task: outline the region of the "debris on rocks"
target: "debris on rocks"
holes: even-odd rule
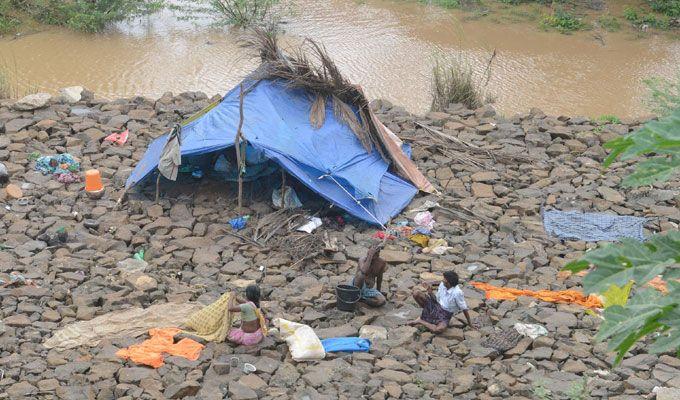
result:
[[[680,363],[672,354],[649,355],[643,347],[633,349],[620,368],[610,369],[611,355],[594,339],[601,321],[577,304],[546,302],[520,294],[513,302],[489,298],[468,283],[471,279],[507,288],[580,291],[581,275],[557,276],[562,266],[594,246],[589,242],[553,237],[545,231],[541,209],[576,210],[654,220],[643,231],[676,229],[680,223],[679,184],[673,181],[635,189],[619,189],[618,182],[629,173],[624,162],[603,170],[604,141],[637,129],[644,119],[604,124],[580,117],[549,116],[539,110],[507,117],[454,105],[436,118],[412,115],[384,100],[370,105],[384,125],[412,147],[412,159],[441,194],[420,196],[380,231],[395,238],[385,242],[381,255],[390,266],[382,281],[389,293],[385,307],[374,309],[359,305],[353,313],[336,310],[335,286],[349,282],[378,229],[336,209],[308,209],[302,188],[294,187],[304,208],[275,211],[271,201],[272,187],[281,188],[279,176],[270,187],[244,183],[244,210],[236,210],[236,190],[206,178],[164,185],[155,204],[155,186],[127,192],[125,201],[88,198],[81,184],[64,185],[32,168],[40,154],[71,154],[83,170],[98,169],[105,188],[119,194],[150,143],[178,123],[219,99],[197,92],[167,94],[159,99],[137,97],[107,101],[83,94],[77,104],[49,101],[42,107],[22,112],[9,103],[0,104],[0,159],[11,181],[0,189],[0,280],[15,272],[36,285],[13,284],[0,289],[0,398],[81,398],[223,398],[231,393],[248,398],[431,398],[435,399],[530,398],[533,385],[543,381],[556,398],[566,398],[573,383],[588,377],[591,398],[643,398],[658,386],[671,399],[679,387]],[[208,342],[196,361],[167,355],[162,368],[152,369],[121,361],[114,353],[142,341],[150,328],[181,326],[192,314],[218,299],[226,290],[256,282],[263,290],[262,308],[269,320],[278,317],[305,323],[318,337],[365,337],[371,341],[371,352],[315,357],[315,362],[295,362],[284,339],[272,334],[252,349],[232,348],[228,344]],[[458,272],[472,318],[484,322],[474,331],[455,318],[444,332],[436,336],[404,325],[419,314],[410,292],[416,284],[449,270]],[[494,332],[512,328],[519,321],[543,326],[550,334],[521,340],[502,354],[481,344]],[[424,253],[407,237],[418,232],[412,217],[427,210],[437,222],[428,239],[446,241],[449,248],[443,255]],[[312,234],[295,231],[313,214],[324,221]],[[129,130],[130,136],[123,146],[103,142],[106,135]],[[228,223],[235,215],[252,215],[244,229],[234,233]],[[215,362],[235,355],[240,363],[227,371],[209,367]],[[242,364],[251,363],[258,370],[244,376]],[[65,227],[67,241],[60,241],[56,230]],[[132,256],[144,248],[144,261]]]

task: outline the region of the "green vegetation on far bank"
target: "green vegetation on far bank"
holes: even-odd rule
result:
[[[57,0],[0,0],[0,33],[7,33],[15,31],[25,21],[35,21],[42,24],[64,26],[74,30],[88,32],[99,32],[111,23],[157,11],[163,7],[164,0],[73,0],[69,1]]]
[[[627,6],[621,11],[614,13],[612,11],[595,9],[591,1],[557,0],[425,0],[419,0],[420,3],[438,6],[445,8],[458,8],[471,13],[466,19],[478,19],[482,17],[487,17],[497,22],[533,22],[543,29],[548,30],[555,30],[564,34],[598,27],[610,32],[615,32],[626,28],[640,32],[645,32],[651,29],[662,31],[680,31],[680,0],[647,0],[643,2],[630,0],[631,5]]]

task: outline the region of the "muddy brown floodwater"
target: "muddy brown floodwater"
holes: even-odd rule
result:
[[[434,55],[440,53],[470,61],[478,75],[483,74],[493,49],[497,51],[487,89],[496,100],[496,108],[507,115],[537,107],[553,114],[638,116],[649,112],[642,103],[645,92],[643,79],[652,76],[671,77],[680,66],[680,42],[656,36],[636,40],[626,33],[605,33],[602,40],[596,40],[592,31],[570,35],[542,31],[534,24],[499,24],[488,20],[465,21],[462,13],[401,1],[296,0],[291,14],[284,25],[287,40],[296,41],[303,37],[312,37],[324,44],[341,69],[351,80],[364,86],[371,98],[386,98],[414,112],[425,112],[429,105],[429,78]],[[0,39],[0,58],[17,73],[20,85],[50,91],[71,85],[82,85],[108,98],[136,95],[159,96],[164,92],[203,91],[210,95],[227,91],[257,64],[237,43],[238,33],[224,29],[209,28],[204,20],[193,23],[178,21],[169,10],[137,20],[119,24],[102,35],[81,34],[58,28],[50,28],[15,39]]]

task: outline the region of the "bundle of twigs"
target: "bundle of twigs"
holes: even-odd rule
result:
[[[266,215],[259,220],[252,239],[265,245],[275,234],[281,234],[286,235],[294,229],[300,226],[302,220],[305,214],[304,210],[295,211],[287,209],[282,209],[270,214]]]
[[[243,39],[244,46],[252,48],[259,52],[262,63],[251,77],[256,80],[283,80],[290,88],[306,90],[314,96],[310,112],[310,123],[317,128],[324,126],[327,102],[331,100],[335,116],[350,128],[368,152],[376,149],[385,161],[390,162],[389,157],[370,113],[369,102],[360,89],[351,83],[342,75],[334,62],[323,47],[311,39],[305,39],[299,47],[290,50],[287,54],[280,49],[275,30],[256,28]]]
[[[477,146],[450,135],[444,133],[428,125],[416,122],[416,126],[422,128],[424,132],[428,134],[428,139],[436,150],[449,157],[464,164],[480,167],[486,166],[479,158],[474,158],[469,155],[472,154],[485,157],[490,162],[494,163],[499,162],[508,163],[519,162],[526,163],[535,161],[531,156],[520,154],[513,154],[501,151],[495,151]],[[417,139],[420,144],[427,143],[421,136]],[[493,168],[493,164],[487,165]]]
[[[310,234],[299,232],[289,233],[291,234],[277,236],[271,239],[270,243],[270,247],[277,250],[288,254],[296,263],[316,256],[322,253],[324,249],[324,243],[322,233],[317,232]]]

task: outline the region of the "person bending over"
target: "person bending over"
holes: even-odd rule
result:
[[[415,300],[423,309],[420,318],[408,323],[414,326],[421,325],[434,333],[442,333],[448,326],[450,319],[455,315],[462,311],[467,321],[468,326],[472,327],[467,305],[465,301],[463,291],[458,287],[459,281],[459,276],[453,271],[448,271],[443,274],[443,279],[439,284],[436,295],[433,292],[433,287],[437,283],[424,283],[425,293],[414,288],[412,293]]]
[[[379,257],[380,249],[382,248],[381,244],[376,244],[370,247],[365,257],[361,258],[358,263],[357,270],[352,282],[352,285],[361,289],[361,296],[360,300],[371,307],[380,307],[386,303],[385,297],[381,292],[381,288],[383,276],[386,269],[386,263],[383,259]]]

